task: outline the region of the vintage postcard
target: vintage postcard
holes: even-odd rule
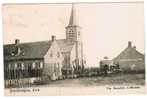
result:
[[[70,95],[113,95],[144,94],[146,93],[145,76],[145,51],[144,40],[145,42],[144,33],[144,2],[106,2],[84,3],[53,3],[11,4],[2,4],[2,11],[3,29],[4,37],[4,43],[3,47],[4,51],[4,90],[6,96],[48,96],[55,95],[53,96]]]

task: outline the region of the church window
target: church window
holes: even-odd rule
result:
[[[78,33],[79,37],[80,35],[80,30]]]
[[[50,56],[51,57],[53,57],[53,53],[51,51]]]
[[[58,51],[57,55],[58,59],[60,57],[60,53]]]
[[[56,63],[54,63],[54,72],[56,72]]]
[[[58,61],[57,65],[58,63],[58,69],[60,67],[60,63]]]

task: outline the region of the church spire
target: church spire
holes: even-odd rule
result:
[[[73,6],[75,6],[72,2],[72,6],[70,18],[68,26],[70,26],[77,25],[76,18],[75,7]]]
[[[77,18],[76,14],[77,14],[75,11],[75,6],[76,5],[72,4],[71,13],[69,23],[67,27],[66,25],[66,39],[72,41],[81,41],[81,28],[77,23],[77,19],[75,18]]]

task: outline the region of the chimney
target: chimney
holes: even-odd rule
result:
[[[15,45],[18,45],[20,42],[20,40],[18,39],[15,40]]]
[[[130,41],[128,41],[128,47],[132,47],[132,42]]]
[[[51,38],[52,42],[56,40],[56,36],[53,35]]]
[[[133,46],[134,49],[136,49],[136,46]]]
[[[15,39],[15,43],[16,49],[15,53],[16,57],[18,55],[20,55],[21,51],[20,47],[18,45],[20,44],[20,40],[19,39]]]

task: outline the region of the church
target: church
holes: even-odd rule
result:
[[[21,43],[19,39],[16,39],[14,44],[5,44],[4,47],[4,71],[5,87],[17,86],[21,86],[34,83],[43,79],[56,80],[58,79],[69,78],[77,77],[84,68],[84,66],[86,62],[83,57],[83,51],[82,34],[81,27],[77,24],[76,20],[75,11],[74,5],[72,5],[69,23],[65,28],[66,28],[66,38],[64,39],[56,39],[56,36],[52,36],[51,39],[52,40],[44,41],[23,43]]]

